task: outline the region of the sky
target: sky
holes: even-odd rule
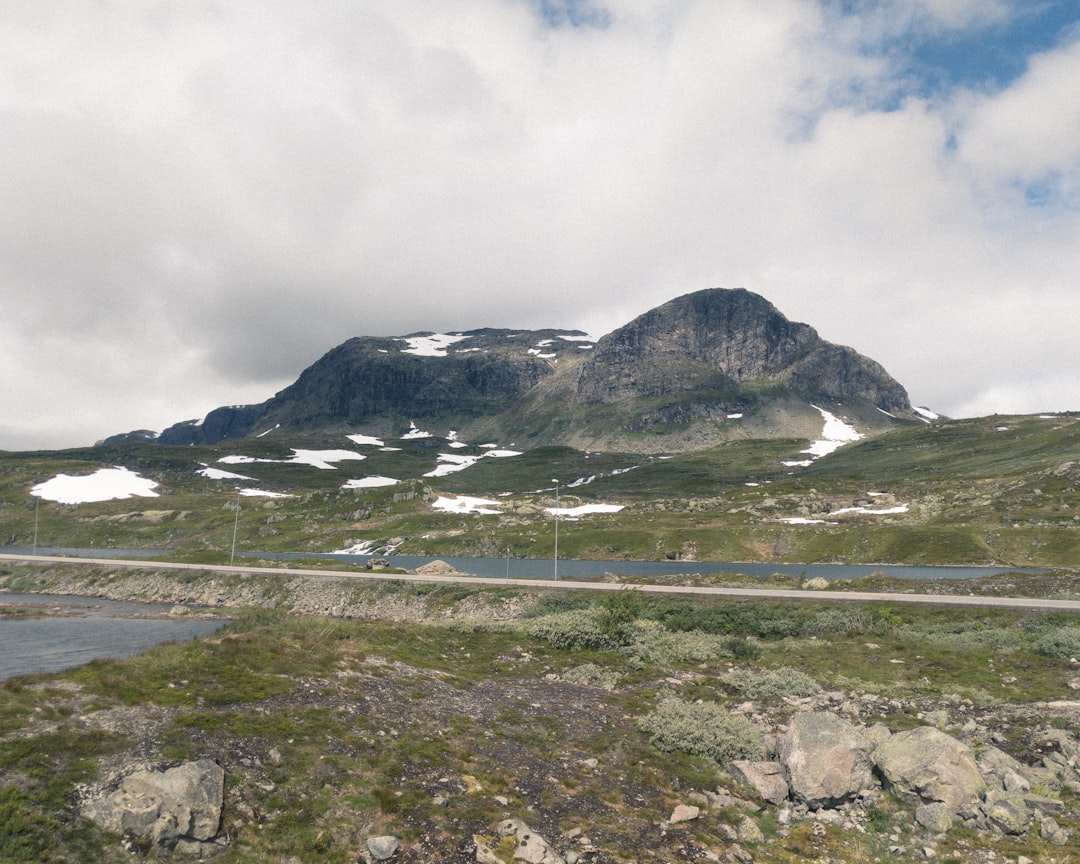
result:
[[[788,317],[879,361],[919,404],[951,417],[1080,410],[1080,5],[1071,0],[313,0],[5,0],[0,12],[0,450],[50,449],[87,445],[116,432],[165,427],[224,405],[262,402],[293,381],[305,367],[346,338],[494,327],[580,329],[598,337],[675,296],[710,287],[742,287],[763,295]]]

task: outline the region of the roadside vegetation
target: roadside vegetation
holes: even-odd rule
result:
[[[760,839],[742,843],[757,862],[831,861],[840,864],[915,859],[929,841],[912,822],[912,806],[886,794],[866,809],[861,833],[811,821],[781,826],[772,811],[735,808],[715,816],[662,829],[674,806],[716,789],[747,796],[722,770],[731,759],[760,757],[763,724],[778,724],[815,700],[856,706],[861,723],[883,722],[894,730],[936,721],[950,728],[976,722],[993,741],[1027,763],[1038,752],[1040,729],[1059,721],[1036,705],[1068,698],[1080,682],[1074,659],[1080,646],[1080,620],[1066,614],[871,605],[715,601],[621,591],[596,597],[583,592],[527,592],[388,582],[356,589],[427,608],[429,616],[406,623],[297,616],[283,607],[235,611],[236,621],[203,641],[164,645],[129,660],[98,661],[65,674],[19,677],[0,684],[0,861],[121,863],[132,859],[119,842],[77,816],[78,789],[103,781],[124,758],[161,765],[210,756],[226,768],[225,828],[231,841],[220,862],[312,861],[355,862],[367,837],[390,834],[402,839],[398,862],[470,861],[472,836],[489,835],[502,818],[520,818],[552,841],[587,835],[603,862],[694,860],[725,854],[731,842],[723,827],[749,817],[760,828]],[[1080,846],[1052,847],[1034,830],[1022,836],[983,838],[959,829],[933,841],[937,861],[985,861],[976,851],[992,850],[999,860],[1073,861]],[[501,620],[462,612],[493,595],[517,614]],[[1080,835],[1074,793],[1063,787],[1061,825]]]

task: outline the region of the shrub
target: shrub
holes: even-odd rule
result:
[[[872,614],[866,609],[859,607],[848,607],[844,608],[828,608],[819,610],[801,627],[803,635],[823,635],[827,634],[844,635],[867,633],[874,629],[874,620]]]
[[[723,766],[735,760],[760,758],[763,751],[761,732],[745,717],[731,714],[716,702],[689,702],[676,698],[664,700],[653,712],[638,719],[637,724],[639,729],[649,735],[653,745],[664,752],[678,751],[708,758]]]
[[[780,667],[774,670],[760,671],[745,669],[735,669],[721,676],[721,681],[735,688],[751,698],[776,698],[809,696],[820,692],[821,687],[814,679],[799,670],[788,667]]]
[[[525,628],[527,634],[535,638],[543,639],[556,648],[569,651],[586,650],[613,650],[620,646],[602,629],[596,609],[578,609],[541,616],[527,621]]]
[[[1064,658],[1080,657],[1080,627],[1064,626],[1050,629],[1036,640],[1033,647],[1036,652],[1045,656]]]
[[[616,645],[626,645],[633,639],[635,622],[644,614],[644,604],[640,593],[632,589],[624,589],[605,596],[599,604],[597,614],[597,622],[601,632],[607,640]]]
[[[565,671],[561,675],[562,680],[572,683],[598,687],[608,690],[614,689],[620,677],[617,673],[606,670],[593,663],[586,663]]]
[[[641,662],[648,662],[666,666],[681,662],[706,662],[719,659],[727,659],[736,657],[734,645],[737,640],[729,637],[695,631],[683,632],[670,632],[658,623],[650,621],[638,621],[632,628],[632,638],[628,645],[622,648],[622,652]]]

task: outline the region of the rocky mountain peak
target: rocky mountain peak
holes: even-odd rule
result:
[[[387,434],[410,420],[529,443],[568,443],[600,449],[693,449],[733,437],[804,437],[820,431],[820,406],[840,407],[866,431],[887,427],[895,419],[914,420],[906,392],[880,365],[849,348],[825,342],[810,325],[790,321],[765,299],[745,289],[710,289],[681,296],[651,310],[593,343],[580,331],[550,329],[529,331],[487,328],[446,333],[421,332],[399,337],[355,337],[332,349],[300,374],[295,382],[262,404],[217,408],[201,421],[188,421],[171,426],[157,439],[164,444],[212,443],[280,428],[309,431],[361,429]]]
[[[736,395],[749,382],[783,385],[807,397],[841,401],[864,400],[885,411],[907,413],[912,410],[906,391],[877,363],[845,347],[824,341],[810,325],[790,321],[764,298],[745,289],[714,289],[683,295],[649,311],[599,340],[581,372],[577,393],[584,404],[608,403],[628,398],[656,397],[697,391]]]

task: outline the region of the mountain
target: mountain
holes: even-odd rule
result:
[[[743,289],[710,289],[678,297],[642,315],[593,343],[581,331],[481,329],[445,334],[417,333],[402,337],[357,337],[335,347],[302,373],[296,382],[261,404],[217,408],[200,421],[181,422],[165,430],[157,440],[165,444],[206,444],[275,430],[393,432],[415,422],[462,431],[475,439],[487,435],[524,444],[564,443],[579,447],[647,451],[696,449],[725,439],[753,437],[813,437],[821,430],[822,410],[841,415],[866,434],[916,420],[906,392],[880,365],[849,348],[824,341],[810,325],[788,321],[768,300]],[[142,431],[109,439],[109,443],[147,436]]]

